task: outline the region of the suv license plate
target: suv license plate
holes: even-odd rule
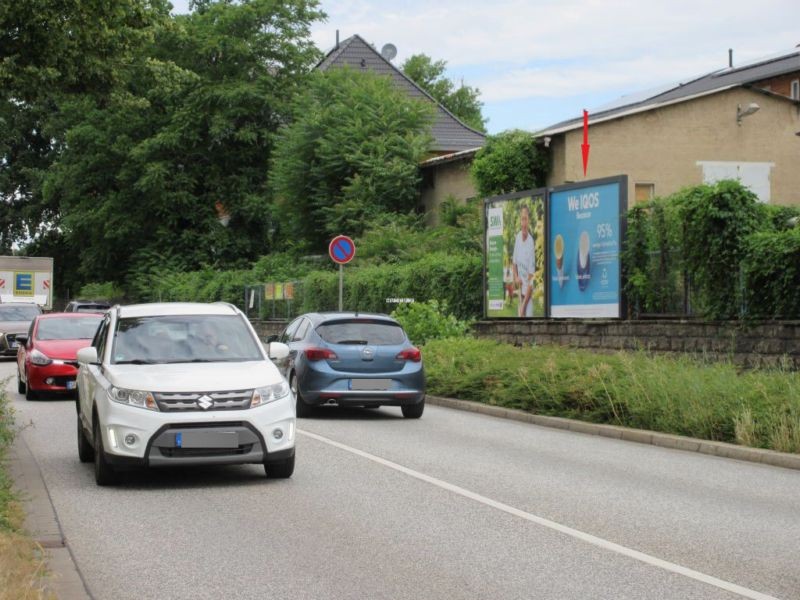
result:
[[[239,445],[238,432],[208,431],[186,431],[176,433],[175,438],[175,446],[181,448],[237,448]]]
[[[350,390],[367,391],[387,391],[391,385],[392,379],[352,379],[350,382]]]

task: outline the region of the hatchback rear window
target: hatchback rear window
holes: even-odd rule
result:
[[[353,320],[349,321],[340,321],[323,324],[317,327],[316,331],[325,342],[333,344],[393,345],[402,344],[405,340],[405,334],[400,326],[392,323],[360,320]]]

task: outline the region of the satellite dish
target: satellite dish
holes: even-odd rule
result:
[[[392,43],[386,43],[382,48],[381,52],[381,56],[388,61],[390,61],[396,57],[397,53],[397,49]]]

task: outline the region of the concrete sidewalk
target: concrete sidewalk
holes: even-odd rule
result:
[[[711,441],[670,434],[611,425],[597,424],[565,418],[538,415],[519,410],[484,404],[479,402],[440,397],[428,395],[425,400],[431,404],[529,423],[581,433],[601,436],[670,448],[696,452],[722,457],[800,470],[800,454],[791,454],[721,442]]]
[[[61,528],[43,477],[36,460],[25,441],[23,430],[16,438],[8,454],[9,472],[26,514],[25,531],[45,550],[48,575],[46,582],[47,589],[61,600],[87,600],[92,598],[75,563]]]

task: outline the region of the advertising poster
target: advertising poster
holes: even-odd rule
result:
[[[627,182],[625,176],[607,180],[600,180],[581,186],[574,185],[553,190],[550,195],[549,209],[550,213],[550,312],[550,317],[619,318],[621,311],[621,296],[620,285],[621,215],[626,206]]]
[[[545,296],[544,283],[545,249],[544,234],[545,213],[544,194],[536,192],[523,192],[510,197],[489,199],[486,206],[487,214],[486,249],[486,305],[487,317],[518,318],[545,317]]]

